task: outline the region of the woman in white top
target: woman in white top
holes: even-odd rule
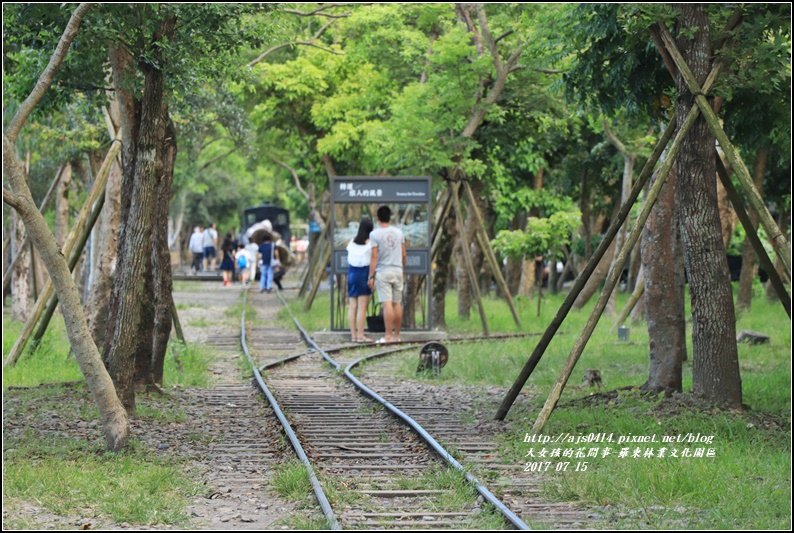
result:
[[[347,246],[348,257],[348,275],[347,279],[349,300],[348,315],[352,341],[363,343],[372,341],[364,336],[364,331],[367,308],[371,292],[368,283],[369,269],[372,250],[369,241],[369,236],[373,229],[373,223],[369,218],[363,218],[360,223],[357,235]]]

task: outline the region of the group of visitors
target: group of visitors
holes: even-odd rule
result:
[[[270,292],[274,283],[281,290],[281,280],[286,272],[279,259],[277,251],[277,243],[273,242],[272,238],[267,238],[260,244],[251,243],[247,245],[239,243],[231,231],[226,234],[220,247],[218,247],[218,234],[215,223],[209,225],[206,229],[201,226],[196,226],[189,242],[189,248],[193,256],[192,267],[193,272],[216,270],[217,249],[220,249],[221,260],[218,270],[222,271],[223,286],[232,286],[236,272],[239,283],[245,285],[256,278],[258,264],[261,270],[260,292]]]
[[[385,326],[385,335],[377,343],[399,342],[402,318],[403,273],[407,258],[404,234],[400,229],[390,225],[392,212],[388,206],[381,206],[377,211],[378,227],[374,229],[373,222],[367,218],[361,220],[357,235],[348,245],[348,289],[349,305],[348,316],[351,332],[352,341],[361,343],[372,342],[364,334],[367,307],[373,289],[377,290],[379,300],[383,310]]]
[[[216,224],[213,223],[205,228],[200,225],[195,226],[189,242],[189,249],[193,256],[192,263],[193,272],[215,270],[218,244],[218,234]]]

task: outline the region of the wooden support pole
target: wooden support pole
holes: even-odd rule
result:
[[[683,135],[678,135],[670,149],[667,157],[659,169],[654,183],[648,194],[637,221],[620,250],[615,263],[616,268],[608,274],[605,285],[593,310],[585,326],[573,347],[562,371],[554,385],[544,406],[539,414],[532,431],[537,434],[541,431],[557,404],[564,388],[568,381],[602,314],[613,291],[619,280],[624,266],[634,246],[639,239],[655,202],[662,187],[665,183],[679,152]],[[681,132],[688,131],[698,116],[697,108],[693,107],[687,117],[686,122],[682,127]]]
[[[177,311],[176,305],[172,297],[171,302],[171,315],[173,322],[173,324],[177,338],[182,344],[187,344],[184,335],[179,318]]]
[[[606,234],[588,261],[584,269],[580,272],[562,304],[551,322],[538,342],[533,352],[503,400],[495,416],[496,420],[504,420],[518,395],[545,352],[552,339],[572,308],[574,302],[615,237],[620,226],[626,218],[652,173],[654,167],[672,136],[676,127],[674,121],[670,121],[664,133],[646,162],[625,204],[620,208],[614,224],[610,224]],[[677,139],[683,138],[680,134]]]
[[[320,253],[323,249],[328,233],[330,230],[330,224],[326,226],[315,244],[316,249],[312,253],[304,276],[302,280],[301,287],[298,294],[301,298],[305,296],[309,288],[310,283],[313,281],[317,263],[320,259]]]
[[[79,237],[78,243],[74,248],[68,259],[68,269],[73,272],[81,256],[86,244],[103,208],[105,199],[105,192],[104,189],[92,212],[87,224]],[[57,295],[52,295],[48,302],[45,310],[37,328],[30,342],[35,348],[39,344],[49,325],[58,303],[58,299]]]
[[[761,265],[768,274],[770,282],[788,315],[791,319],[791,297],[786,289],[785,285],[771,259],[766,252],[741,198],[730,179],[729,173],[717,153],[716,158],[718,175],[725,189],[737,215],[745,230],[746,235],[754,249]]]
[[[431,264],[434,262],[438,251],[438,247],[440,243],[440,237],[442,234],[442,229],[444,222],[447,218],[452,204],[449,187],[442,194],[443,200],[437,204],[442,206],[434,218],[432,232],[430,260]],[[427,280],[427,276],[420,276],[417,288],[417,294],[421,294],[424,284]],[[424,313],[424,306],[421,311]]]
[[[452,201],[456,215],[456,221],[461,242],[461,249],[470,282],[471,289],[477,302],[479,312],[485,337],[490,335],[488,324],[479,289],[479,282],[473,264],[469,243],[466,239],[462,213],[459,196],[460,192],[459,183],[453,182],[450,184]]]
[[[438,216],[434,219],[433,232],[431,242],[431,263],[436,255],[440,241],[439,236],[442,235],[444,222],[447,218],[452,205],[451,193],[450,188],[447,188],[443,196],[443,204]]]
[[[644,293],[645,284],[644,277],[640,277],[631,296],[630,296],[629,300],[616,321],[613,326],[613,330],[624,323]]]
[[[312,287],[304,304],[304,311],[310,311],[325,273],[325,269],[332,256],[333,246],[331,242],[327,240],[327,244],[322,249],[322,253],[316,268],[316,276],[312,283]]]
[[[788,278],[791,279],[791,247],[786,237],[775,222],[754,185],[753,179],[741,158],[729,140],[720,123],[719,119],[704,95],[707,91],[701,88],[679,51],[674,40],[664,25],[661,21],[658,25],[660,35],[667,51],[673,60],[689,90],[695,97],[695,101],[708,125],[726,156],[730,165],[737,175],[750,207],[754,211],[765,230],[778,256],[785,267]]]
[[[11,280],[14,268],[22,256],[22,252],[30,241],[27,233],[24,239],[18,248],[16,256],[12,260],[3,276],[3,292],[5,292]],[[60,181],[61,174],[64,168],[63,164],[58,170],[55,177],[52,182],[39,207],[39,211],[43,212],[46,208],[53,193]]]
[[[487,263],[495,279],[507,302],[513,317],[515,323],[520,329],[521,323],[509,289],[500,269],[496,256],[490,244],[485,228],[484,221],[479,210],[472,190],[468,182],[464,182],[464,188],[467,194],[475,220],[475,225],[477,228],[475,235],[477,237]]]
[[[87,199],[81,210],[73,227],[67,238],[62,251],[64,256],[69,257],[87,223],[93,206],[104,192],[112,162],[120,151],[122,143],[119,134],[113,142],[107,154]],[[52,295],[53,291],[52,280],[49,280],[45,286],[36,302],[33,312],[21,332],[4,363],[4,367],[15,364],[22,353],[30,337],[32,331],[45,309],[46,304]]]
[[[570,310],[576,298],[614,238],[651,174],[655,165],[675,131],[675,121],[671,120],[644,166],[626,202],[621,208],[616,218],[615,224],[611,224],[601,242],[578,277],[554,318],[547,328],[530,357],[503,400],[495,416],[496,420],[503,420],[529,377],[545,352],[549,344]],[[674,141],[673,146],[680,144],[681,140],[689,131],[700,113],[698,106],[693,105]],[[703,92],[708,93],[717,79],[723,63],[719,62],[713,66],[703,86]]]

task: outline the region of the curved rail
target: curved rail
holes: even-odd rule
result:
[[[288,311],[290,316],[306,342],[332,366],[338,371],[342,371],[347,379],[358,389],[367,396],[379,403],[414,430],[438,455],[454,468],[464,474],[466,480],[471,483],[482,497],[491,504],[512,524],[517,528],[523,530],[530,530],[529,526],[524,522],[469,472],[434,438],[415,420],[372,390],[355,377],[349,370],[366,360],[410,349],[413,347],[403,347],[380,352],[363,357],[349,364],[346,368],[342,369],[340,364],[335,360],[319,346],[302,326],[281,294],[276,290],[277,296]]]
[[[312,466],[295,433],[275,398],[265,383],[259,370],[256,366],[250,354],[246,339],[245,316],[245,310],[248,298],[248,291],[244,291],[244,299],[241,318],[241,345],[245,356],[251,365],[257,383],[269,402],[286,433],[294,450],[307,470],[314,494],[332,530],[341,530],[340,526]],[[286,360],[282,360],[273,364],[283,364]]]

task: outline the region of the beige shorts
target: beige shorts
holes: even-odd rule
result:
[[[375,285],[378,294],[379,302],[385,302],[389,301],[396,302],[401,302],[403,289],[403,276],[401,272],[391,271],[376,274]]]

